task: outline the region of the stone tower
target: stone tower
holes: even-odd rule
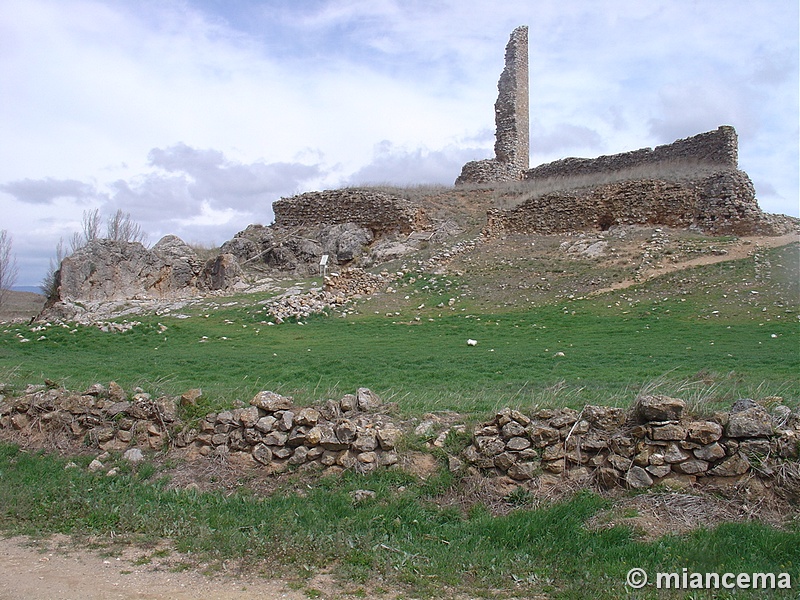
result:
[[[524,171],[529,168],[529,86],[528,63],[528,26],[520,26],[513,31],[505,50],[505,66],[498,83],[498,96],[495,106],[496,139],[495,144],[495,158],[470,162],[464,165],[461,174],[456,180],[457,184],[520,180]]]

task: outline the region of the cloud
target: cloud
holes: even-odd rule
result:
[[[509,31],[526,22],[530,27],[531,152],[541,162],[569,155],[596,156],[665,143],[730,123],[740,134],[740,165],[772,201],[768,209],[796,214],[798,190],[798,5],[796,0],[757,2],[750,0],[607,0],[601,2],[440,0],[429,2],[394,0],[230,0],[179,0],[175,2],[104,0],[3,0],[0,15],[0,110],[0,215],[22,249],[28,236],[47,246],[88,207],[131,212],[150,231],[222,239],[247,220],[270,221],[272,199],[299,191],[366,182],[451,183],[465,161],[493,156],[494,103]]]
[[[267,203],[278,195],[293,192],[307,182],[322,175],[323,171],[319,164],[310,164],[281,162],[273,163],[256,162],[245,164],[229,160],[218,150],[192,148],[183,143],[164,149],[152,149],[148,156],[149,164],[174,175],[166,178],[172,181],[183,181],[188,195],[196,201],[208,201],[210,206],[224,206],[236,208],[252,208],[254,204]]]
[[[79,202],[87,202],[98,195],[93,185],[72,179],[65,180],[50,178],[35,180],[27,179],[13,181],[0,185],[0,189],[10,194],[17,200],[24,203],[45,205],[53,203],[56,199],[65,198],[73,199]]]
[[[546,130],[542,128],[540,124],[535,124],[531,140],[531,152],[537,154],[565,156],[567,152],[594,150],[602,148],[602,136],[595,130],[586,126],[574,125],[567,123],[561,123]]]
[[[403,185],[428,184],[452,184],[466,162],[482,158],[488,158],[486,150],[481,148],[463,148],[452,145],[438,150],[432,150],[422,147],[410,149],[399,147],[388,140],[384,140],[375,146],[373,160],[347,178],[346,185],[382,184]]]

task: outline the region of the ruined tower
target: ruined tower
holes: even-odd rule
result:
[[[520,180],[524,171],[529,168],[529,86],[528,63],[528,26],[519,26],[512,32],[505,51],[505,66],[498,83],[498,96],[495,106],[496,139],[495,144],[495,158],[470,162],[464,165],[461,174],[456,180],[457,184]]]

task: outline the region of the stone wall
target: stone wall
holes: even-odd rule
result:
[[[593,158],[567,158],[537,166],[526,171],[524,176],[525,180],[538,180],[556,177],[571,177],[585,175],[606,175],[643,167],[651,167],[656,170],[661,169],[667,177],[672,170],[696,167],[709,167],[735,171],[738,167],[738,137],[734,128],[730,126],[720,126],[717,130],[703,133],[652,149],[646,148],[624,153]]]
[[[423,210],[405,199],[382,192],[364,189],[351,188],[318,192],[310,192],[279,200],[273,203],[276,227],[309,227],[313,226],[352,223],[370,230],[375,235],[398,232],[408,234],[415,230],[424,229],[430,225]]]
[[[785,492],[800,500],[800,469],[797,464],[800,415],[782,404],[780,398],[764,399],[771,410],[748,399],[740,400],[729,410],[702,419],[688,414],[683,399],[645,395],[638,398],[632,410],[588,405],[580,411],[567,408],[539,410],[529,415],[507,408],[499,411],[491,421],[478,425],[464,450],[454,448],[448,461],[451,471],[462,471],[464,464],[487,475],[504,475],[518,481],[579,481],[588,486],[643,488],[675,478],[689,484],[712,483],[722,485],[755,475],[772,481]],[[295,407],[291,398],[269,391],[258,392],[247,405],[207,415],[194,427],[179,420],[180,405],[195,405],[203,391],[190,389],[181,396],[153,398],[139,389],[129,394],[113,381],[107,386],[95,384],[80,394],[56,387],[31,386],[18,398],[0,398],[0,433],[6,438],[35,445],[49,439],[61,448],[65,439],[106,452],[159,451],[176,448],[217,459],[239,452],[270,472],[279,472],[291,466],[338,466],[364,472],[398,463],[398,442],[405,433],[436,436],[434,420],[396,424],[386,413],[394,411],[366,387],[316,407]],[[438,434],[431,447],[442,448],[449,431],[465,431],[454,420],[450,428]]]
[[[707,419],[697,419],[687,415],[685,401],[664,396],[641,396],[631,412],[618,408],[587,406],[581,411],[570,409],[542,409],[530,416],[514,410],[503,409],[491,421],[475,427],[473,441],[464,454],[469,463],[481,469],[498,472],[520,481],[534,479],[541,476],[593,481],[605,487],[625,486],[644,489],[667,479],[681,479],[688,483],[723,482],[757,470],[766,475],[773,474],[780,464],[797,461],[800,435],[800,415],[779,404],[770,413],[760,405],[748,400],[739,400],[729,412],[720,412]],[[796,492],[800,491],[800,481],[792,481]]]
[[[495,158],[466,163],[457,179],[456,184],[514,181],[522,178],[522,173],[529,168],[529,105],[528,28],[523,25],[513,30],[505,51],[505,66],[498,82],[498,96],[495,106],[495,123],[496,127]]]
[[[262,391],[251,400],[250,405],[207,415],[196,428],[188,428],[178,418],[178,404],[193,404],[201,394],[201,390],[190,390],[180,398],[168,397],[153,398],[141,391],[129,395],[113,381],[108,387],[97,384],[80,394],[61,389],[32,389],[19,398],[0,400],[0,430],[21,432],[29,440],[33,436],[59,435],[74,439],[89,447],[111,452],[123,452],[130,449],[161,450],[172,447],[191,449],[200,455],[224,458],[232,452],[249,453],[254,462],[274,471],[310,463],[325,466],[337,465],[365,472],[397,463],[396,444],[402,432],[380,409],[385,408],[370,390],[363,388],[336,401],[331,400],[319,408],[300,408],[293,405],[292,399],[270,391]]]
[[[485,233],[490,236],[504,233],[554,233],[570,231],[605,230],[615,225],[639,224],[662,225],[679,228],[697,227],[708,233],[744,235],[758,233],[769,234],[782,233],[781,224],[765,215],[758,206],[753,185],[746,173],[735,170],[723,170],[696,180],[672,181],[664,179],[627,180],[583,189],[547,193],[527,200],[516,207],[508,210],[494,209],[489,210]]]

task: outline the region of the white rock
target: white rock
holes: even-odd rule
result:
[[[123,459],[135,464],[140,462],[144,460],[143,452],[138,448],[129,448],[123,455]]]

